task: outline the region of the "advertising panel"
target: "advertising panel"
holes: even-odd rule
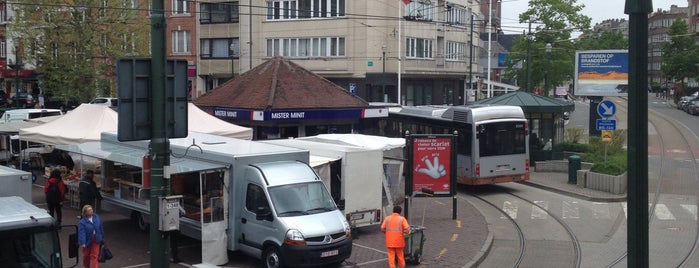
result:
[[[628,96],[628,75],[629,71],[628,64],[628,50],[585,50],[583,51],[576,51],[575,66],[575,77],[574,81],[575,85],[574,93],[578,96]]]
[[[436,194],[450,194],[451,190],[451,164],[452,137],[423,137],[413,139],[413,163],[412,170],[413,182],[412,189],[413,193],[421,193],[423,189],[430,189]]]

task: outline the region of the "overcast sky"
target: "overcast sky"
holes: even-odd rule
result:
[[[628,19],[628,15],[624,14],[625,0],[577,0],[578,4],[584,4],[583,14],[592,18],[591,26],[594,26],[595,24],[607,19]],[[518,18],[520,14],[528,9],[528,0],[501,0],[502,6],[502,29],[505,34],[515,34],[520,33],[528,28],[526,24],[518,24]],[[669,10],[671,5],[676,5],[682,7],[687,7],[687,0],[653,0],[653,12],[657,11],[659,7],[664,10]]]

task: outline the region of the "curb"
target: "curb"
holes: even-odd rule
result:
[[[471,261],[467,262],[462,268],[466,268],[477,267],[484,261],[488,254],[491,248],[493,240],[493,233],[492,228],[490,223],[487,223],[488,234],[484,243],[482,247],[474,257]]]
[[[527,185],[543,189],[572,197],[589,201],[594,202],[622,202],[627,200],[627,195],[625,194],[621,195],[617,197],[596,197],[572,192],[554,187],[533,182],[529,181],[522,181],[521,184]]]

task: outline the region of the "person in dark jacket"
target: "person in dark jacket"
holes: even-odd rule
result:
[[[79,185],[79,191],[80,209],[86,205],[91,205],[95,209],[95,201],[103,199],[102,197],[93,178],[94,178],[94,170],[86,170],[84,177],[80,180]]]
[[[54,213],[59,226],[62,221],[62,203],[65,199],[66,188],[61,176],[61,173],[59,169],[55,169],[50,172],[50,177],[47,181],[44,188],[44,192],[46,196],[49,213],[54,218]],[[55,184],[60,192],[59,198],[54,198],[50,192],[49,194],[49,189],[51,188],[51,184]]]
[[[83,261],[83,267],[88,268],[98,268],[98,261],[100,246],[104,238],[104,232],[102,223],[100,217],[94,212],[93,207],[89,205],[82,206],[82,217],[79,222],[78,227],[78,239],[81,249],[82,247]]]

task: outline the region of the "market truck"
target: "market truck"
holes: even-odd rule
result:
[[[312,164],[330,192],[333,199],[338,205],[353,228],[381,224],[383,215],[382,211],[384,207],[382,193],[384,178],[384,172],[382,163],[383,157],[383,151],[376,149],[367,149],[349,145],[332,144],[296,139],[263,140],[266,143],[280,145],[309,150]]]
[[[351,256],[352,242],[350,225],[333,200],[322,181],[309,165],[310,152],[301,149],[219,136],[190,132],[187,138],[170,139],[170,164],[164,168],[166,181],[171,196],[181,196],[179,203],[181,210],[178,229],[180,233],[202,241],[202,264],[222,265],[228,262],[227,251],[239,251],[262,260],[266,267],[299,266],[315,266],[342,262]],[[143,176],[144,156],[148,155],[148,141],[118,142],[116,133],[102,133],[101,141],[59,146],[61,149],[100,159],[101,188],[103,209],[126,211],[142,229],[147,229],[149,222],[150,182],[148,176]]]
[[[36,206],[19,196],[2,196],[0,200],[0,267],[33,267],[52,268],[63,267],[63,256],[61,250],[57,223],[45,210]],[[69,236],[68,242],[69,246],[68,251],[69,258],[74,258],[76,262],[69,267],[75,267],[78,263],[77,226],[73,225],[64,227],[67,231],[72,226],[73,231]]]

